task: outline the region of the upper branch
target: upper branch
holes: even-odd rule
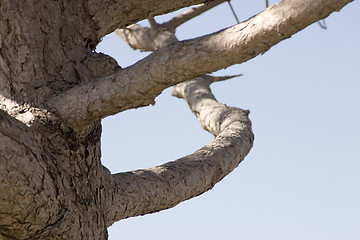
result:
[[[92,17],[92,18],[99,27],[98,36],[100,38],[113,31],[117,28],[122,28],[139,21],[148,18],[148,16],[154,16],[167,13],[186,7],[204,2],[204,0],[179,0],[175,1],[165,0],[132,0],[128,1],[118,0],[105,0],[101,1],[95,0],[89,0],[88,5],[88,10]]]
[[[196,6],[181,13],[170,20],[169,21],[162,24],[163,25],[170,29],[174,31],[177,27],[186,22],[197,16],[222,3],[229,0],[216,0],[207,4],[203,4]]]
[[[215,140],[193,154],[157,167],[113,175],[113,179],[109,179],[109,195],[112,201],[108,203],[107,212],[107,225],[124,218],[155,212],[172,207],[185,200],[198,195],[210,189],[240,163],[251,149],[254,137],[251,128],[251,123],[247,116],[249,112],[236,108],[232,108],[217,102],[211,92],[209,86],[212,78],[207,76],[192,80],[175,87],[173,94],[186,100],[204,128],[216,136]]]
[[[154,104],[154,98],[163,90],[168,87],[195,77],[227,67],[231,65],[244,62],[268,50],[274,45],[315,22],[326,17],[331,13],[338,10],[353,0],[305,0],[301,1],[295,0],[284,0],[245,22],[239,24],[233,27],[202,37],[172,44],[160,49],[137,63],[110,76],[79,85],[59,95],[49,99],[48,104],[58,112],[63,119],[67,121],[75,129],[79,129],[94,121],[119,112],[132,108]]]
[[[196,6],[181,13],[169,21],[162,24],[157,24],[152,17],[149,17],[149,21],[151,26],[150,28],[141,26],[137,24],[134,24],[125,28],[119,28],[115,30],[115,33],[121,37],[125,41],[134,49],[139,49],[143,51],[154,51],[173,42],[177,41],[177,40],[174,34],[177,27],[182,24],[191,19],[220,4],[226,0],[217,0],[207,4],[201,4]]]

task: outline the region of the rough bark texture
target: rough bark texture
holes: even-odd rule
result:
[[[210,132],[216,136],[215,140],[193,154],[157,167],[131,172],[117,174],[114,176],[116,185],[113,189],[116,194],[109,194],[117,197],[113,201],[108,219],[110,224],[121,219],[153,212],[172,207],[181,202],[190,198],[198,195],[210,189],[219,181],[236,167],[245,157],[250,150],[254,139],[251,129],[251,123],[247,116],[250,112],[235,108],[229,107],[216,101],[210,90],[209,86],[212,82],[212,78],[208,76],[204,76],[179,85],[174,88],[173,93],[175,96],[186,99],[191,109],[200,121],[204,129]],[[140,200],[136,193],[139,192],[140,188],[142,192]],[[148,181],[140,181],[145,178]],[[144,205],[144,199],[146,199],[146,205]]]
[[[145,1],[92,1],[52,0],[25,1],[1,0],[0,5],[0,239],[107,239],[107,226],[120,219],[148,213],[172,207],[182,201],[198,195],[211,188],[242,161],[252,146],[253,137],[247,111],[228,107],[215,101],[208,86],[215,79],[205,75],[175,87],[174,95],[185,99],[204,127],[216,136],[215,140],[193,154],[158,167],[113,175],[101,164],[100,155],[101,119],[112,114],[153,103],[154,99],[163,89],[235,63],[240,63],[268,50],[271,46],[313,23],[340,9],[352,0],[284,1],[243,23],[223,31],[189,41],[178,42],[173,34],[178,25],[210,6],[200,6],[161,26],[152,20],[152,16],[203,2],[194,0],[168,1],[149,0]],[[152,51],[159,49],[150,56],[128,68],[122,70],[111,57],[93,52],[96,45],[105,34],[114,31],[118,26],[129,30],[119,30],[132,46]],[[149,29],[128,25],[149,17],[153,27]],[[145,34],[141,44],[133,41],[135,34]],[[215,1],[211,7],[222,1]]]
[[[79,85],[49,100],[49,105],[57,109],[62,116],[66,117],[71,125],[75,128],[77,124],[86,123],[132,108],[154,104],[154,98],[166,88],[173,85],[201,75],[210,72],[218,70],[234,64],[244,62],[260,54],[264,53],[277,43],[287,38],[311,24],[326,17],[331,13],[341,9],[349,0],[338,1],[334,0],[310,1],[293,1],[280,2],[247,21],[230,28],[203,37],[171,44],[159,50],[133,65],[104,78]],[[156,32],[169,32],[160,27]],[[136,38],[128,37],[129,41]],[[154,45],[154,43],[149,43],[145,45]],[[82,102],[76,105],[75,102]],[[134,34],[139,33],[134,30]],[[138,32],[142,34],[143,30]]]

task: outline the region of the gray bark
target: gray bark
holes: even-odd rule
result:
[[[210,189],[219,181],[236,167],[245,157],[250,150],[254,139],[251,129],[251,123],[248,117],[249,112],[236,108],[229,107],[216,101],[210,90],[209,86],[212,82],[212,77],[204,76],[179,85],[174,88],[173,93],[175,96],[186,99],[192,111],[194,112],[204,128],[215,136],[215,140],[194,153],[190,155],[177,160],[157,167],[131,172],[118,174],[114,175],[116,187],[112,188],[115,193],[109,195],[116,196],[111,204],[111,214],[108,215],[109,224],[124,218],[140,215],[153,212],[172,207],[181,202],[190,198],[198,195]],[[135,193],[142,191],[141,198]],[[144,199],[146,199],[146,205],[144,205]],[[146,182],[141,180],[146,178]]]
[[[180,1],[73,1],[69,0],[53,1],[23,1],[1,0],[0,8],[0,239],[107,239],[107,226],[121,219],[162,210],[207,191],[237,166],[251,149],[253,138],[248,112],[237,108],[228,107],[216,101],[209,88],[211,82],[218,80],[203,74],[237,63],[244,62],[269,49],[273,45],[346,5],[350,0],[284,1],[245,22],[228,29],[190,41],[178,42],[173,34],[177,26],[191,17],[189,12],[163,25],[153,22],[150,30],[127,26],[140,20],[202,2],[194,0]],[[153,103],[155,98],[164,88],[193,79],[175,87],[173,94],[185,99],[205,129],[214,134],[215,140],[193,154],[154,168],[112,175],[101,163],[100,139],[102,118],[131,108],[135,108]],[[148,50],[160,49],[129,68],[121,69],[111,57],[93,52],[96,45],[105,34],[114,31],[117,27],[135,29],[127,38],[129,44]],[[133,34],[148,33],[141,44],[132,41]]]
[[[107,77],[79,85],[49,100],[48,104],[56,109],[75,129],[77,124],[87,123],[129,109],[154,104],[155,97],[168,87],[206,73],[218,70],[234,64],[241,63],[267,51],[274,45],[315,22],[326,17],[332,12],[340,9],[345,3],[341,1],[284,1],[267,9],[263,12],[245,22],[224,30],[202,37],[172,44],[159,50],[128,68],[122,69]],[[142,36],[144,31],[135,31],[136,37],[127,36],[130,44],[134,46],[138,33]],[[152,38],[148,40],[153,42],[145,44],[154,46],[150,50],[156,49],[156,44]],[[75,102],[82,102],[76,105]]]

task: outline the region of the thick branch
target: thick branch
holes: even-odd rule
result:
[[[264,53],[274,45],[315,22],[326,17],[331,13],[338,10],[353,0],[321,0],[317,1],[307,0],[302,1],[294,0],[284,0],[245,22],[219,32],[195,39],[171,44],[157,51],[130,67],[120,70],[116,74],[91,82],[80,85],[49,100],[48,104],[57,110],[61,117],[69,122],[72,127],[79,129],[92,122],[110,115],[132,108],[154,104],[154,98],[163,90],[168,87],[195,77],[227,67],[231,65],[244,62],[260,54]]]
[[[149,15],[154,16],[167,13],[186,7],[204,2],[204,0],[179,0],[175,1],[165,0],[132,0],[128,1],[118,0],[105,0],[101,1],[95,0],[89,0],[88,7],[89,12],[92,16],[92,18],[98,26],[98,37],[100,38],[113,31],[118,28],[123,28],[139,21],[148,18]]]
[[[219,181],[236,167],[244,158],[251,149],[253,141],[253,134],[251,130],[251,123],[247,116],[249,112],[236,108],[231,108],[217,102],[211,92],[209,86],[210,82],[208,78],[199,78],[182,84],[176,87],[174,92],[176,96],[181,97],[186,99],[190,107],[199,119],[203,127],[212,133],[216,136],[215,140],[193,154],[172,162],[153,168],[131,172],[116,174],[114,176],[115,185],[113,191],[109,193],[112,197],[112,201],[108,207],[108,225],[124,218],[155,212],[172,207],[185,200],[198,195],[210,189]]]

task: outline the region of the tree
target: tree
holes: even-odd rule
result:
[[[237,108],[231,108],[216,102],[209,88],[211,82],[224,79],[203,75],[215,70],[246,61],[267,50],[275,44],[317,21],[340,9],[350,1],[284,1],[245,22],[214,34],[183,42],[176,42],[173,33],[178,24],[189,15],[185,14],[163,25],[153,22],[153,16],[202,2],[193,0],[172,2],[160,1],[119,2],[115,1],[90,1],[82,3],[69,1],[49,2],[33,2],[1,1],[1,69],[0,156],[1,200],[1,233],[3,238],[20,238],[54,239],[61,238],[88,239],[107,239],[106,228],[119,219],[155,212],[171,207],[182,201],[198,195],[209,189],[237,166],[251,149],[253,138],[248,112]],[[217,136],[214,141],[193,154],[155,168],[111,175],[101,164],[100,151],[101,119],[112,114],[154,103],[154,98],[164,89],[175,84],[174,95],[185,98],[205,129]],[[92,51],[103,36],[117,28],[126,29],[117,31],[132,45],[147,50],[158,50],[148,57],[130,67],[121,69],[112,58]],[[151,30],[129,25],[147,17],[152,24]],[[146,35],[143,41],[136,43],[132,39]]]

